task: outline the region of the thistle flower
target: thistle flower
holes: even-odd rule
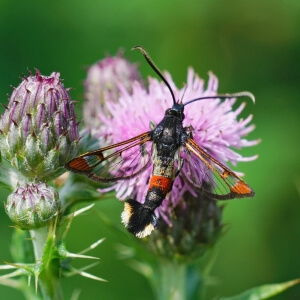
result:
[[[22,229],[35,229],[43,226],[48,223],[57,215],[59,211],[60,205],[58,194],[55,189],[51,187],[44,183],[27,183],[22,186],[17,187],[14,192],[9,195],[5,207],[7,213],[11,220]]]
[[[0,123],[0,146],[2,156],[6,159],[27,178],[32,179],[36,178],[40,180],[55,178],[65,171],[63,167],[66,162],[75,155],[77,151],[78,135],[78,124],[76,123],[73,103],[70,99],[69,90],[64,88],[61,82],[59,73],[53,72],[49,77],[43,76],[37,70],[35,75],[24,77],[21,83],[13,92]]]
[[[196,143],[225,165],[229,163],[235,165],[241,161],[251,161],[257,157],[243,157],[232,149],[255,145],[259,141],[249,141],[243,137],[254,129],[254,125],[249,125],[252,119],[251,115],[244,120],[236,120],[246,104],[244,102],[237,109],[233,110],[236,99],[227,99],[223,101],[216,99],[209,99],[193,103],[185,109],[185,115],[184,126],[191,125],[193,129],[193,137]],[[113,144],[130,138],[144,132],[149,131],[149,124],[151,120],[157,124],[163,118],[165,110],[171,106],[172,102],[170,94],[165,84],[150,78],[148,92],[138,81],[133,84],[132,94],[128,93],[125,88],[120,88],[120,97],[118,102],[114,102],[107,98],[107,105],[109,116],[103,113],[98,115],[102,124],[96,133],[99,138],[104,136]],[[204,85],[204,81],[197,76],[192,69],[188,70],[186,89],[177,89],[170,75],[165,75],[177,99],[181,99],[184,93],[184,99],[193,99],[205,96],[217,95],[218,79],[210,72],[207,89]],[[196,197],[195,189],[186,178],[190,171],[187,165],[183,165],[182,170],[176,178],[171,191],[156,212],[164,219],[167,224],[171,225],[170,218],[173,210],[182,200],[187,192]],[[128,197],[143,203],[147,190],[148,184],[152,169],[148,168],[137,178],[118,182],[113,187],[117,192],[117,197],[123,201]],[[203,180],[202,175],[199,171],[199,183]]]
[[[136,66],[130,63],[120,55],[113,57],[108,57],[94,64],[88,69],[85,84],[85,97],[86,101],[84,105],[84,114],[85,124],[90,128],[97,128],[100,124],[99,115],[103,114],[103,112],[108,113],[109,111],[106,106],[106,99],[110,99],[110,101],[114,102],[118,100],[120,94],[119,87],[120,83],[130,93],[132,90],[132,82],[136,80],[140,81],[141,79]]]

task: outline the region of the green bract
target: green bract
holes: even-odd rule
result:
[[[60,73],[54,72],[48,77],[42,76],[38,70],[36,74],[24,78],[22,82],[13,92],[0,123],[0,147],[2,156],[6,159],[25,176],[29,179],[48,180],[61,175],[64,171],[63,165],[77,154],[78,136],[78,125],[76,122],[73,102],[70,100],[69,91],[64,88],[60,80]]]
[[[172,226],[168,225],[162,218],[160,221],[160,225],[159,229],[154,231],[149,237],[147,241],[147,247],[149,247],[152,253],[155,253],[161,257],[188,263],[192,262],[203,255],[209,247],[212,247],[220,235],[223,228],[222,219],[222,207],[218,206],[215,200],[202,192],[199,192],[196,197],[187,192],[186,192],[183,197],[182,201],[173,209],[170,219]]]
[[[60,207],[59,197],[57,193],[53,187],[48,186],[44,183],[26,183],[25,185],[17,187],[15,191],[8,196],[7,202],[5,206],[6,211],[11,220],[22,229],[33,229],[41,227],[47,224],[58,214]]]

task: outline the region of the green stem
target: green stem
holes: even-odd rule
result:
[[[186,265],[175,262],[162,261],[159,267],[159,275],[160,280],[156,283],[156,288],[159,300],[185,300],[186,298],[185,288],[186,270]]]
[[[33,244],[35,259],[38,266],[38,263],[41,267],[40,273],[38,274],[39,278],[39,285],[41,289],[42,295],[44,300],[62,300],[63,298],[59,279],[51,262],[51,258],[45,257],[44,254],[44,248],[46,244],[49,230],[49,225],[38,229],[30,230],[30,232]]]
[[[40,261],[42,259],[44,247],[45,246],[48,234],[49,227],[47,226],[43,227],[38,229],[30,230],[30,234],[32,239],[34,251],[34,253],[36,261]]]

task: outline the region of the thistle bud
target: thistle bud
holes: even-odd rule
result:
[[[64,88],[61,82],[59,73],[54,72],[48,77],[42,76],[37,69],[36,74],[24,78],[22,82],[13,92],[0,123],[0,148],[2,156],[6,159],[25,176],[30,179],[36,178],[42,181],[46,179],[48,180],[56,177],[64,172],[64,164],[76,155],[78,140],[78,125],[75,118],[74,106],[70,98],[68,90]]]
[[[55,189],[51,187],[44,183],[26,183],[25,185],[17,187],[13,193],[9,195],[5,207],[6,212],[12,221],[22,229],[28,230],[37,228],[42,227],[49,223],[57,214],[59,212],[60,204],[58,194]]]
[[[131,93],[133,80],[142,81],[137,69],[136,65],[130,63],[120,55],[112,57],[108,57],[94,64],[88,69],[87,76],[85,83],[85,97],[86,101],[84,107],[84,117],[87,127],[94,128],[101,124],[101,121],[98,116],[104,113],[109,114],[105,101],[108,99],[114,102],[118,100],[120,93],[120,86],[122,85],[127,91]]]
[[[221,219],[222,219],[222,207],[218,206],[215,200],[205,194],[200,192],[196,198],[187,192],[180,203],[175,207],[169,217],[169,221],[173,225],[167,224],[162,218],[160,221],[160,225],[159,229],[154,231],[149,237],[146,244],[150,248],[151,252],[171,260],[175,258],[185,262],[190,262],[198,258],[205,253],[207,248],[212,246],[219,236],[223,226]]]

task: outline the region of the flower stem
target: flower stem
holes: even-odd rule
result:
[[[49,226],[46,226],[38,229],[30,230],[30,232],[33,244],[34,252],[36,263],[40,263],[41,268],[41,272],[39,275],[39,285],[41,289],[42,296],[44,300],[62,300],[63,297],[60,284],[59,279],[56,273],[56,269],[57,268],[53,267],[52,261],[45,258],[44,260],[44,251],[48,236]]]
[[[44,246],[45,246],[48,234],[49,227],[47,226],[43,227],[38,229],[30,230],[30,234],[32,239],[34,251],[34,253],[36,261],[42,260],[41,259],[43,255]]]
[[[186,300],[185,293],[186,295],[185,289],[186,269],[186,265],[175,262],[163,261],[160,265],[159,272],[160,282],[157,283],[157,291],[159,300]]]

